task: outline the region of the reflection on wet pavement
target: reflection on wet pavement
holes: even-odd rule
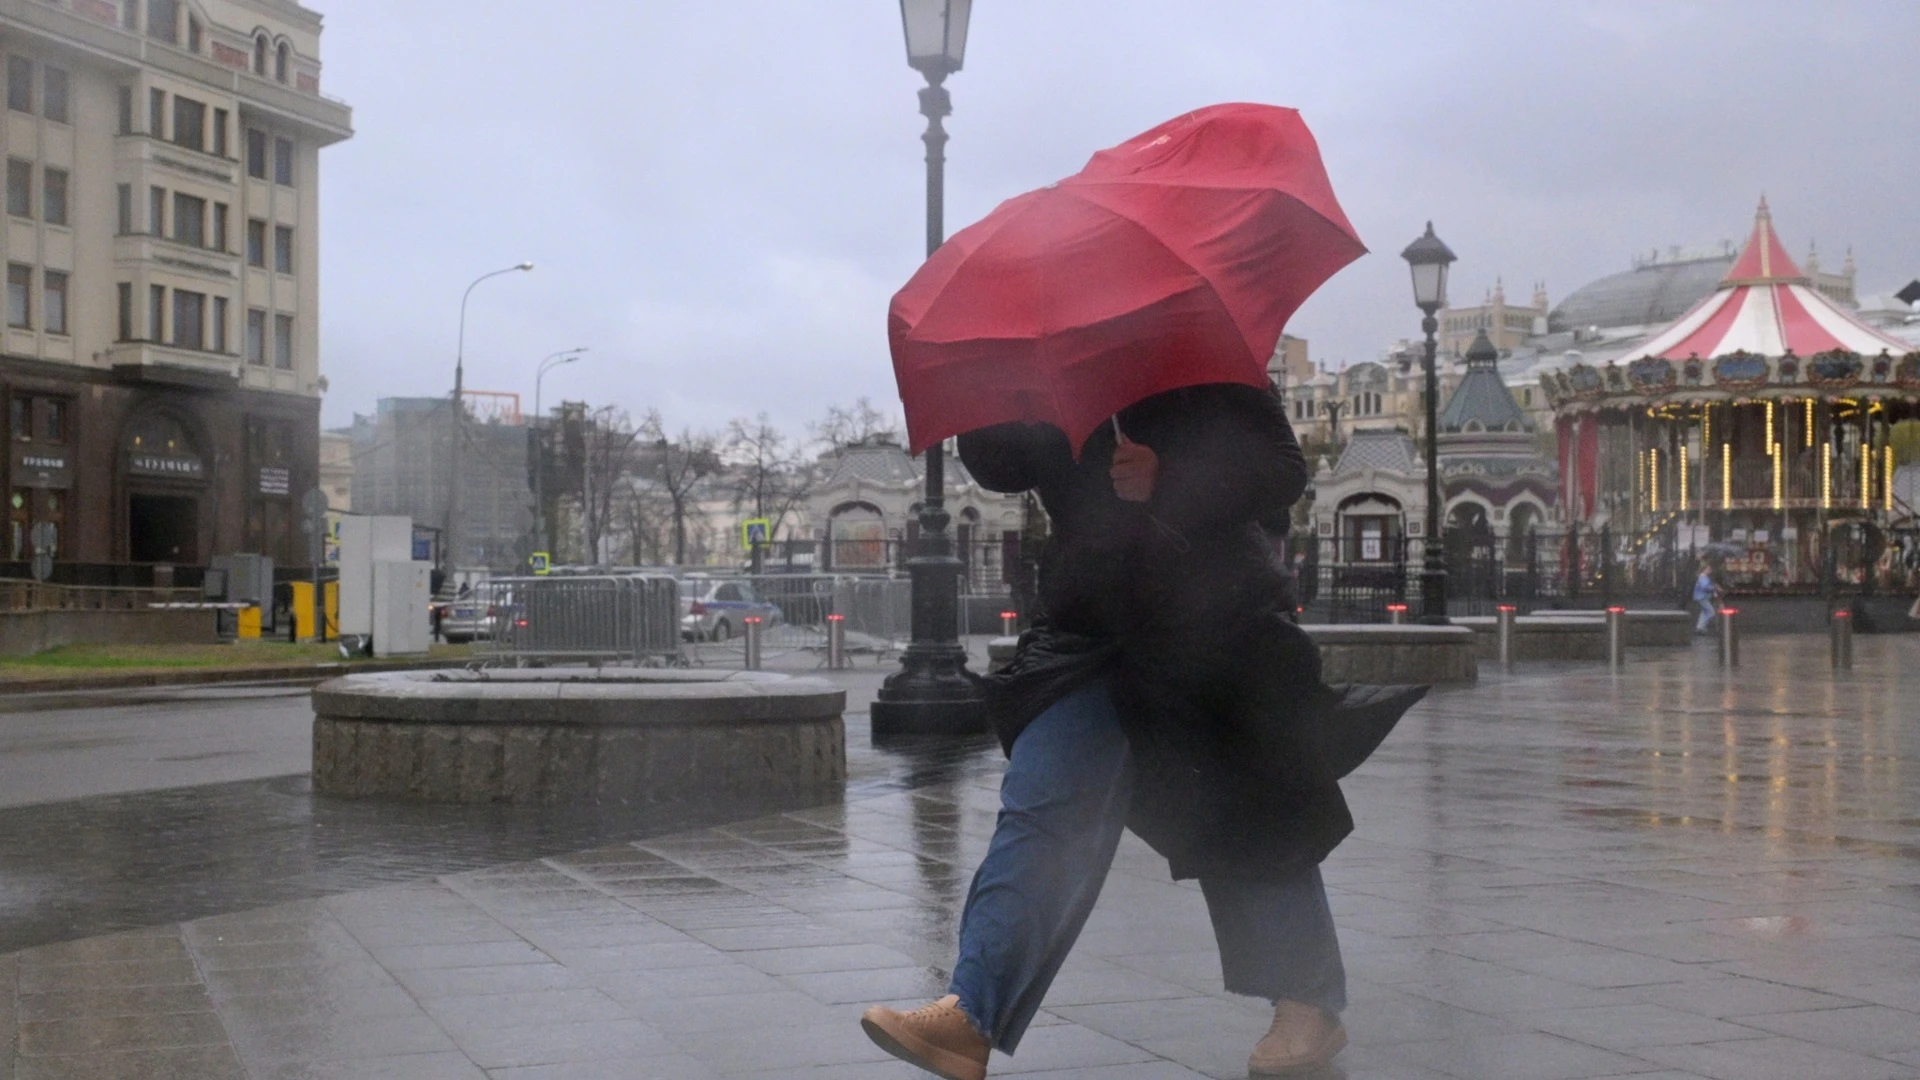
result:
[[[1903,772],[1916,759],[1914,641],[1861,638],[1854,673],[1834,678],[1820,637],[1753,639],[1734,678],[1713,668],[1711,651],[1643,658],[1618,678],[1592,668],[1536,668],[1433,695],[1347,784],[1360,828],[1325,867],[1351,980],[1350,1047],[1335,1074],[1361,1078],[1900,1078],[1920,1075],[1920,792]],[[14,1060],[18,1076],[379,1077],[914,1077],[862,1037],[853,1020],[869,1001],[920,1003],[943,988],[959,907],[993,825],[999,758],[991,745],[873,749],[859,715],[849,721],[856,774],[845,803],[609,844],[594,838],[521,862],[502,841],[487,867],[322,897],[324,875],[308,878],[309,898],[149,929],[47,945],[0,957],[0,1065]],[[995,1075],[1145,1078],[1240,1077],[1269,1009],[1219,992],[1218,960],[1197,889],[1167,881],[1164,863],[1129,837],[1092,920],[1017,1057],[996,1060]],[[113,847],[104,818],[56,835],[78,861],[91,848],[105,867],[137,853]],[[467,827],[421,819],[389,856]],[[17,818],[5,817],[5,879],[14,887]],[[105,870],[79,888],[132,891],[130,879]],[[476,866],[489,854],[469,845],[457,865]],[[164,835],[155,835],[144,857],[165,860]],[[528,846],[567,839],[558,827]],[[218,873],[201,886],[223,896]]]

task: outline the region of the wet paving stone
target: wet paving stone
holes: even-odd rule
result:
[[[36,946],[0,955],[0,1077],[107,1076],[502,1078],[914,1077],[862,1037],[855,1020],[866,1003],[917,1004],[942,991],[967,882],[992,830],[1001,760],[992,742],[873,747],[857,714],[849,725],[853,779],[844,803],[722,822],[569,823],[427,815],[350,823],[284,780],[0,811],[0,826],[46,826],[40,844],[0,833],[0,928]],[[1544,665],[1434,694],[1346,785],[1359,828],[1325,866],[1350,975],[1349,1049],[1332,1075],[1358,1080],[1920,1078],[1920,790],[1913,786],[1920,642],[1861,638],[1853,674],[1832,677],[1820,638],[1750,640],[1743,669],[1729,679],[1705,650],[1637,657],[1625,673]],[[1198,892],[1130,836],[1086,931],[1017,1056],[995,1055],[994,1075],[1121,1080],[1242,1076],[1268,1007],[1220,991],[1218,960]],[[146,850],[121,880],[113,862],[158,836],[189,841],[175,865]],[[223,889],[220,878],[275,835],[289,845]],[[266,794],[302,808],[263,814]],[[77,844],[79,828],[125,832]],[[146,929],[100,936],[120,920]]]

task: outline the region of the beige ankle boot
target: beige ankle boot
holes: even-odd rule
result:
[[[870,1007],[862,1017],[862,1027],[877,1045],[899,1058],[948,1080],[985,1080],[990,1048],[989,1039],[977,1032],[958,1004],[958,996],[953,994],[908,1013],[881,1006]]]
[[[1269,1030],[1256,1046],[1249,1060],[1249,1073],[1255,1076],[1289,1076],[1324,1068],[1347,1044],[1347,1035],[1339,1020],[1318,1007],[1290,1000],[1280,1000],[1275,1003],[1275,1016]]]

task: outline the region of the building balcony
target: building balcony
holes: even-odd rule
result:
[[[119,264],[143,263],[170,271],[188,273],[226,283],[239,280],[242,256],[238,253],[198,247],[151,234],[123,234],[115,238],[114,259]]]
[[[110,348],[106,354],[113,373],[123,381],[217,389],[227,389],[237,386],[240,380],[241,361],[237,355],[148,342],[120,342]]]
[[[202,182],[233,188],[238,184],[240,162],[236,159],[224,157],[142,133],[123,133],[116,136],[114,152],[116,165],[130,164],[141,167],[161,167]]]

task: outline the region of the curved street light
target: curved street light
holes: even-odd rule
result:
[[[546,373],[553,368],[577,361],[588,350],[586,346],[552,353],[540,361],[537,369],[533,432],[535,441],[534,486],[537,550],[551,554],[551,548],[544,496],[544,476],[546,469],[546,442],[542,426],[544,415],[541,405],[542,381]]]
[[[465,288],[461,302],[453,397],[453,413],[450,429],[450,447],[449,487],[442,533],[443,546],[442,557],[449,572],[458,568],[458,502],[461,477],[461,437],[464,418],[463,388],[464,376],[464,335],[468,301],[474,289],[483,281],[509,273],[533,271],[535,265],[528,260],[514,265],[480,275]]]

